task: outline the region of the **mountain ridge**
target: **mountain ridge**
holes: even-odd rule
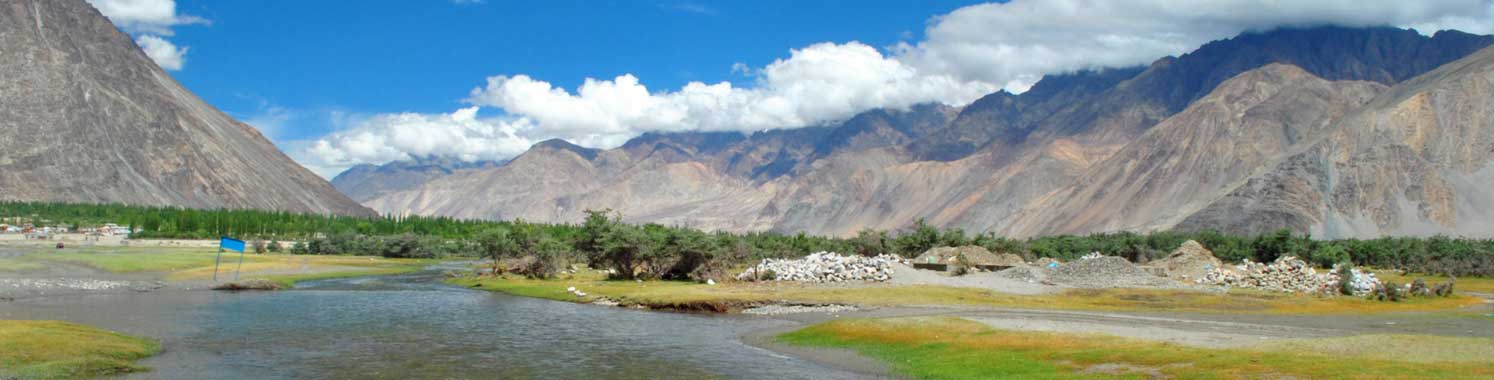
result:
[[[84,0],[20,0],[0,4],[0,68],[0,179],[0,199],[33,201],[100,202],[203,208],[248,208],[351,215],[374,215],[373,211],[345,197],[324,180],[290,159],[254,128],[237,121],[199,99],[158,67],[133,41]]]

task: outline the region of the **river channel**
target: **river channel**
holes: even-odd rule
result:
[[[166,290],[144,293],[85,295],[25,299],[0,303],[0,319],[58,319],[159,339],[165,348],[161,354],[141,362],[154,370],[124,378],[187,379],[851,379],[859,376],[744,344],[738,337],[749,331],[786,326],[789,322],[763,318],[654,312],[516,297],[443,285],[434,271],[415,274],[302,282],[296,289],[272,292],[225,293],[206,291]]]

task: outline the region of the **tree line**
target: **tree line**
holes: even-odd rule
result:
[[[901,231],[866,230],[850,238],[768,232],[746,233],[707,232],[655,224],[625,224],[619,214],[592,210],[580,224],[547,224],[512,221],[469,220],[440,217],[354,217],[251,210],[206,210],[166,207],[25,202],[0,202],[0,217],[17,217],[69,226],[86,226],[110,223],[132,226],[136,238],[210,239],[229,235],[258,241],[260,246],[289,245],[288,251],[304,254],[374,254],[390,257],[480,257],[492,261],[496,270],[506,270],[505,260],[518,269],[541,277],[571,263],[585,263],[597,268],[609,268],[622,278],[644,277],[669,279],[708,278],[731,266],[768,258],[798,257],[820,251],[874,255],[889,252],[912,258],[933,247],[977,245],[998,253],[1012,253],[1030,260],[1047,257],[1070,261],[1091,252],[1124,257],[1140,264],[1164,257],[1186,240],[1197,240],[1227,263],[1247,259],[1266,263],[1282,256],[1297,256],[1323,267],[1344,263],[1433,274],[1494,276],[1494,240],[1445,237],[1384,237],[1376,239],[1319,240],[1285,230],[1254,236],[1235,236],[1214,231],[1134,233],[1128,232],[1012,239],[990,233],[970,234],[958,229],[940,229],[921,221]]]

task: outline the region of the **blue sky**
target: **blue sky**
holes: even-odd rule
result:
[[[585,146],[608,149],[648,131],[755,131],[826,124],[875,108],[900,109],[930,101],[959,106],[997,90],[1021,92],[1045,75],[1087,69],[1141,65],[1246,31],[1305,25],[1389,25],[1414,28],[1427,34],[1442,29],[1494,33],[1494,0],[1325,0],[1297,2],[1266,0],[1207,0],[1180,5],[1174,0],[1014,0],[996,3],[943,0],[913,1],[590,1],[418,0],[302,1],[88,0],[137,42],[149,56],[207,102],[260,129],[295,160],[328,178],[352,165],[434,155],[469,160],[507,159],[546,139],[561,138]]]
[[[172,75],[211,104],[242,118],[264,117],[272,106],[294,115],[274,137],[284,140],[314,138],[330,131],[329,113],[448,112],[461,106],[469,90],[482,84],[485,77],[503,73],[525,73],[566,88],[578,87],[584,78],[609,78],[628,73],[647,79],[650,87],[677,88],[690,81],[751,83],[750,78],[732,71],[733,63],[759,67],[788,54],[789,49],[823,41],[859,41],[878,47],[920,38],[927,20],[974,1],[751,1],[707,4],[669,1],[501,1],[461,4],[443,0],[287,1],[278,2],[182,0],[177,11],[211,20],[211,25],[178,27],[172,41],[190,48],[184,67]]]

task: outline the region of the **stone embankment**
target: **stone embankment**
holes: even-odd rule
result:
[[[1209,271],[1204,277],[1197,280],[1198,284],[1259,289],[1276,292],[1332,294],[1340,293],[1340,278],[1337,268],[1326,272],[1319,272],[1308,263],[1295,257],[1284,256],[1268,264],[1246,260],[1232,268],[1217,268]],[[1355,295],[1365,295],[1382,285],[1373,273],[1350,269],[1353,277],[1350,283],[1351,292]]]

